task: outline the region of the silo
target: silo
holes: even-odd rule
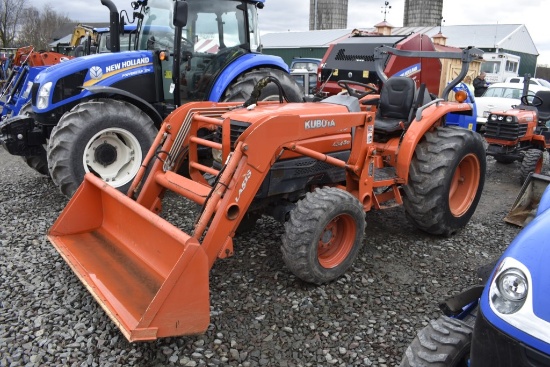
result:
[[[413,27],[436,26],[440,25],[442,18],[443,0],[405,0],[404,14],[403,27]]]
[[[348,0],[310,0],[310,9],[309,30],[346,29],[347,27],[348,5]]]

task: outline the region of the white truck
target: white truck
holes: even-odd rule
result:
[[[486,52],[483,55],[484,62],[481,65],[481,72],[485,72],[486,74],[485,80],[489,83],[493,83],[504,82],[507,78],[519,76],[518,75],[520,60],[520,56],[507,53],[498,52],[494,53]]]

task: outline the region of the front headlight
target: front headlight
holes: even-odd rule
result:
[[[512,121],[514,120],[512,116],[507,116],[505,121],[508,123],[514,122]]]
[[[498,275],[491,287],[490,300],[497,311],[503,314],[511,314],[516,312],[522,307],[525,302],[529,289],[528,281],[524,273],[520,270],[516,268],[509,268]]]
[[[490,115],[489,119],[492,121],[496,121],[497,119],[497,115],[491,114],[493,115]]]
[[[49,103],[49,98],[51,90],[53,84],[52,82],[48,82],[43,85],[39,89],[37,98],[36,107],[39,109],[44,109],[48,107]]]

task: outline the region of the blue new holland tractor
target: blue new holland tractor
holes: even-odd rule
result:
[[[481,271],[480,276],[487,279],[485,285],[475,286],[445,301],[441,306],[446,315],[432,321],[420,331],[407,349],[400,366],[456,367],[460,366],[477,367],[535,367],[550,366],[550,259],[550,177],[531,173],[524,185],[512,210],[507,217],[520,216],[528,223],[512,242],[497,262],[486,272]],[[534,215],[529,213],[534,206]]]
[[[87,172],[92,172],[117,189],[124,191],[128,189],[164,118],[182,103],[199,100],[220,101],[244,101],[251,95],[257,82],[264,77],[271,76],[279,80],[279,85],[270,84],[261,91],[260,100],[285,98],[293,102],[303,101],[303,93],[290,76],[288,67],[281,58],[262,54],[257,21],[257,10],[263,8],[265,0],[140,0],[132,2],[133,20],[137,21],[136,51],[120,52],[119,30],[122,17],[110,0],[100,0],[110,11],[111,53],[80,57],[51,67],[43,71],[35,78],[32,88],[32,114],[15,118],[0,125],[0,142],[12,154],[35,157],[47,165],[49,175],[65,196],[72,196]],[[212,132],[202,131],[203,136]]]

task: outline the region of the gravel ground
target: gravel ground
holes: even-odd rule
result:
[[[283,226],[265,217],[259,221],[255,231],[235,239],[235,257],[216,262],[211,272],[211,323],[207,333],[198,336],[160,339],[154,342],[128,343],[46,239],[45,234],[67,202],[49,179],[34,172],[18,157],[13,157],[0,150],[0,366],[320,366],[393,366],[398,364],[406,347],[428,320],[439,317],[438,302],[478,282],[474,270],[498,256],[520,230],[502,221],[518,193],[518,164],[502,165],[489,158],[485,189],[476,213],[466,228],[452,238],[434,237],[418,231],[407,222],[402,208],[367,213],[365,245],[351,270],[339,280],[325,286],[311,286],[296,279],[284,266],[279,248]],[[180,226],[188,225],[189,218],[177,215],[185,208],[179,200],[165,205],[167,217]]]

